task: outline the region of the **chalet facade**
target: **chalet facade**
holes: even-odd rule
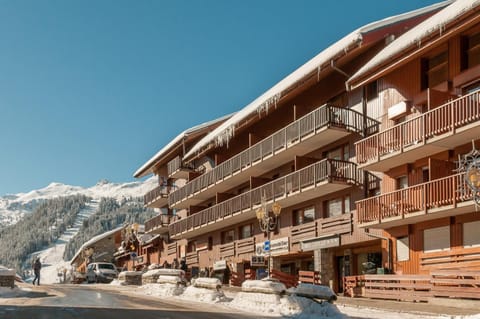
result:
[[[480,215],[474,202],[473,193],[467,183],[465,170],[458,165],[473,148],[480,148],[480,1],[457,1],[397,39],[370,61],[348,81],[351,88],[367,90],[371,87],[377,88],[374,97],[367,102],[367,114],[380,122],[380,131],[355,143],[357,164],[364,169],[382,175],[381,194],[356,202],[359,226],[363,228],[383,229],[392,243],[391,256],[384,256],[384,261],[391,259],[393,272],[407,274],[428,274],[432,269],[449,267],[457,269],[469,269],[480,266]]]
[[[368,172],[369,167],[357,164],[359,143],[380,133],[385,126],[381,119],[369,110],[372,96],[377,95],[379,88],[369,82],[347,92],[345,82],[392,41],[445,7],[449,2],[443,3],[372,23],[356,30],[322,52],[237,113],[214,123],[215,127],[203,126],[201,132],[190,139],[175,139],[136,172],[135,178],[154,173],[159,176],[160,186],[145,196],[146,205],[166,212],[146,223],[146,231],[165,235],[165,243],[158,256],[160,263],[165,260],[172,262],[173,258],[184,259],[193,275],[206,268],[235,284],[247,278],[261,277],[268,265],[258,261],[268,257],[264,246],[269,234],[261,230],[255,214],[263,206],[269,213],[273,204],[280,205],[281,209],[276,226],[270,235],[271,274],[296,279],[298,275],[309,274],[318,282],[329,284],[337,291],[342,291],[343,277],[394,267],[384,262],[391,248],[384,246],[385,238],[383,228],[367,228],[358,220],[355,203],[383,191],[380,185],[380,176]]]
[[[356,202],[358,227],[365,229],[380,229],[384,231],[382,263],[396,274],[396,281],[387,281],[380,278],[363,279],[367,292],[365,296],[424,301],[431,297],[469,298],[480,299],[478,284],[480,277],[480,216],[478,212],[480,179],[479,161],[480,135],[480,1],[458,0],[407,32],[381,51],[347,81],[351,91],[373,92],[365,101],[366,115],[380,122],[380,131],[357,142],[355,146],[357,166],[382,178],[380,193]]]
[[[96,236],[92,238],[81,246],[72,259],[71,258],[70,264],[74,270],[85,274],[87,265],[92,262],[110,262],[115,263],[114,255],[119,247],[121,246],[122,240],[122,234],[124,227],[122,226]]]
[[[181,161],[186,152],[198,141],[230,117],[232,115],[227,115],[215,120],[195,126],[181,133],[159,151],[148,161],[134,173],[134,177],[139,178],[153,174],[158,176],[159,185],[144,196],[144,202],[147,207],[153,208],[160,214],[145,222],[145,235],[139,239],[138,248],[138,259],[135,266],[147,266],[151,264],[173,264],[175,260],[179,261],[185,254],[181,252],[182,247],[186,246],[187,240],[172,240],[169,235],[168,225],[187,216],[187,209],[175,209],[169,205],[169,195],[176,190],[182,188],[188,180],[199,175],[192,165]],[[118,259],[129,269],[134,269],[133,261],[127,262],[129,256],[125,256],[125,261]],[[209,167],[210,163],[206,162],[202,166]],[[117,258],[121,258],[120,253]]]

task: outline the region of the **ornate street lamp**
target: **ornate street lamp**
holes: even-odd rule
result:
[[[267,232],[268,240],[270,244],[270,232],[275,230],[281,211],[281,205],[276,202],[272,203],[271,209],[273,213],[272,217],[267,209],[266,197],[263,195],[261,201],[261,206],[257,209],[256,214],[257,220],[258,218],[260,228],[263,232]],[[271,269],[271,248],[268,251],[268,276],[266,279],[270,279]]]

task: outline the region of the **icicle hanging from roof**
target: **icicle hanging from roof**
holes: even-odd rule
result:
[[[230,139],[235,135],[235,124],[233,124],[224,129],[224,131],[217,135],[215,139],[215,144],[217,147],[221,147],[225,145],[228,149]],[[277,103],[280,99],[282,93],[277,93],[265,101],[265,102],[258,106],[256,110],[259,116],[263,111],[268,115],[268,110],[271,105],[277,106]]]
[[[217,147],[221,147],[225,145],[226,145],[228,149],[229,143],[229,142],[234,135],[235,131],[235,125],[233,124],[229,126],[222,132],[222,133],[216,136],[215,143]]]

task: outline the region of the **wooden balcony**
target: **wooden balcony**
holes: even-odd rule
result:
[[[186,253],[186,264],[189,265],[193,265],[198,264],[199,260],[198,253],[199,252],[196,251],[192,252]]]
[[[148,233],[159,234],[164,233],[168,233],[168,225],[173,222],[179,219],[177,215],[169,215],[161,214],[150,219],[145,222],[145,232]]]
[[[185,165],[182,161],[180,157],[181,156],[177,156],[167,164],[168,173],[168,177],[171,178],[180,178],[187,179],[188,177],[189,172],[193,172],[193,166],[191,165]]]
[[[247,238],[239,240],[236,241],[236,251],[237,255],[249,253],[254,253],[255,251],[255,237],[251,237]]]
[[[172,242],[174,243],[167,244],[167,255],[177,255],[177,244],[176,242]]]
[[[464,180],[465,173],[461,173],[409,187],[404,189],[361,200],[356,202],[359,227],[388,228],[400,225],[417,223],[423,221],[435,219],[443,217],[459,215],[475,210],[472,194]]]
[[[155,188],[144,195],[144,204],[146,207],[157,208],[165,207],[168,203],[168,197],[169,187],[165,186],[162,185]]]
[[[286,207],[348,188],[357,185],[363,185],[363,172],[359,171],[354,163],[329,159],[325,159],[288,175],[279,178],[254,189],[241,194],[237,196],[170,224],[169,229],[170,236],[175,239],[189,238],[255,218],[255,210],[260,206],[262,196],[265,196],[268,204],[277,202],[284,207]]]
[[[313,222],[295,226],[292,227],[291,232],[291,236],[292,244],[300,243],[301,242],[307,240],[315,239],[317,237],[327,235],[339,235],[352,232],[353,228],[353,214],[349,213],[337,216],[319,219]]]
[[[458,98],[400,124],[366,138],[356,143],[357,162],[359,167],[374,171],[380,171],[384,172],[400,163],[412,162],[419,158],[423,158],[442,151],[454,148],[480,136],[480,92],[477,91]]]
[[[220,258],[224,259],[225,258],[230,257],[234,257],[235,255],[235,242],[230,242],[232,243],[228,243],[220,245],[219,249],[220,251]]]
[[[312,239],[318,236],[317,231],[317,222],[315,221],[313,222],[307,223],[299,225],[293,226],[291,229],[291,238],[292,244],[296,244],[302,241],[303,240]]]
[[[196,205],[209,198],[213,197],[215,193],[225,191],[245,181],[251,176],[258,176],[270,170],[272,165],[276,167],[291,161],[295,155],[303,155],[355,132],[366,136],[378,132],[378,122],[372,119],[366,118],[360,113],[352,110],[328,105],[324,105],[278,131],[273,134],[191,181],[182,187],[169,194],[169,206],[173,208],[186,208],[191,205]]]
[[[319,236],[329,234],[338,234],[338,235],[347,233],[351,233],[353,230],[353,213],[348,213],[337,216],[326,218],[320,220],[318,225],[319,229],[318,230]]]

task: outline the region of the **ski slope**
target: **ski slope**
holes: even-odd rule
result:
[[[38,256],[42,262],[41,277],[41,284],[51,284],[60,282],[60,278],[57,274],[64,268],[68,270],[70,269],[70,265],[68,261],[62,260],[66,245],[71,238],[77,234],[84,220],[93,214],[98,210],[100,201],[96,199],[86,204],[86,207],[79,212],[75,220],[73,227],[67,229],[52,246],[41,251],[36,252],[32,254],[30,260]],[[33,277],[28,280],[31,281]]]

